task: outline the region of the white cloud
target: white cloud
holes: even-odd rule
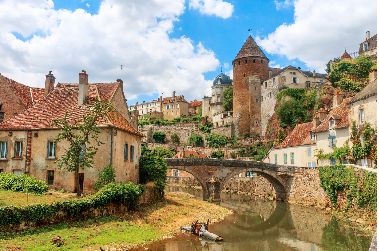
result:
[[[224,69],[229,69],[229,65],[230,67],[229,63],[224,63],[223,65]]]
[[[127,99],[132,99],[143,93],[170,93],[174,90],[180,95],[185,95],[186,100],[200,99],[204,93],[203,90],[211,87],[211,82],[204,79],[203,73],[215,70],[220,63],[211,50],[207,49],[200,43],[194,45],[190,38],[184,36],[178,39],[170,39],[168,35],[174,28],[173,24],[184,11],[184,0],[175,1],[167,0],[156,1],[152,0],[140,1],[106,0],[102,2],[97,15],[91,15],[81,8],[74,11],[64,10],[54,11],[52,1],[44,1],[0,1],[0,53],[1,57],[0,66],[2,74],[26,85],[44,87],[45,74],[52,70],[57,82],[78,82],[78,75],[83,69],[87,71],[90,82],[112,82],[119,78],[124,81],[124,91]],[[19,32],[25,37],[33,35],[31,39],[24,42],[16,38],[11,32]]]
[[[284,9],[290,7],[292,4],[293,6],[293,0],[286,0],[283,2],[279,2],[276,0],[274,2],[276,6],[276,10]]]
[[[373,36],[376,34],[377,26],[377,4],[376,0],[364,0],[360,1],[350,0],[337,0],[333,1],[327,0],[298,0],[294,2],[295,11],[293,24],[283,24],[277,28],[274,32],[263,38],[257,37],[255,39],[258,44],[268,53],[273,54],[285,55],[288,59],[292,60],[296,58],[303,62],[311,69],[315,69],[319,72],[323,72],[326,67],[325,65],[329,60],[342,55],[346,46],[348,53],[358,52],[359,44],[365,40],[365,32],[370,30]]]
[[[269,62],[269,67],[276,68],[281,68],[280,65],[281,64],[274,64],[277,62],[274,60]]]
[[[233,69],[231,69],[231,70],[226,72],[226,75],[230,76],[231,79],[233,79]]]
[[[231,4],[222,0],[190,0],[189,3],[189,7],[194,9],[198,9],[199,10],[201,14],[212,15],[226,19],[227,18],[231,17],[234,10],[234,6]]]
[[[86,4],[86,5],[89,9],[90,5],[87,3]]]

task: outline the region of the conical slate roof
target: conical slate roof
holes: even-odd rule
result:
[[[234,60],[241,59],[239,58],[254,56],[258,57],[262,57],[267,58],[265,54],[262,51],[254,40],[250,35]]]
[[[213,84],[214,85],[222,84],[225,85],[232,85],[232,81],[229,76],[226,76],[226,75],[222,73],[220,74],[214,79]]]

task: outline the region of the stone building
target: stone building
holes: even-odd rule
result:
[[[269,151],[267,155],[263,160],[264,162],[269,163],[281,165],[286,165],[302,167],[316,167],[317,158],[314,155],[314,151],[316,148],[316,142],[314,134],[311,132],[313,125],[312,121],[308,123],[298,124],[290,134],[286,137],[282,143],[274,147]]]
[[[188,115],[189,105],[187,101],[185,100],[183,95],[179,96],[176,96],[174,90],[172,97],[169,97],[163,98],[162,103],[162,110],[164,119],[171,120],[175,118],[179,118],[183,115],[187,116]]]
[[[12,117],[29,108],[39,100],[45,95],[45,89],[41,88],[31,87],[24,85],[8,78],[0,74],[0,123]],[[51,72],[47,76],[47,81],[51,82],[53,86],[55,79]]]
[[[327,80],[327,75],[308,71],[304,71],[299,68],[291,66],[276,71],[274,75],[272,69],[269,69],[269,79],[262,82],[261,89],[261,100],[262,104],[261,109],[261,135],[265,135],[267,124],[269,120],[275,112],[275,105],[277,101],[277,94],[281,91],[288,88],[309,88],[325,83]]]
[[[229,76],[227,76],[221,72],[214,80],[211,88],[212,92],[212,96],[210,97],[204,96],[203,100],[203,104],[202,111],[203,117],[208,116],[209,119],[210,117],[211,122],[214,122],[214,116],[215,116],[221,112],[224,112],[223,103],[225,100],[223,94],[226,89],[233,85],[233,81],[231,80]]]
[[[359,51],[359,55],[370,56],[376,57],[375,58],[376,61],[377,51],[377,34],[372,37],[370,37],[370,31],[367,31],[366,33],[366,37],[365,41],[360,44]]]
[[[198,101],[195,99],[194,101],[190,102],[189,101],[189,106],[188,113],[191,114],[195,115],[199,114],[199,110],[200,110],[202,105],[202,101]]]
[[[163,115],[161,114],[162,110],[162,96],[156,100],[150,101],[152,102],[148,102],[142,101],[144,102],[140,104],[139,105],[137,101],[135,105],[130,105],[129,110],[130,111],[132,111],[137,110],[139,118],[139,119],[143,119],[146,114],[150,114],[150,115],[158,117],[162,117]]]
[[[352,123],[354,120],[359,128],[367,123],[373,128],[377,131],[377,70],[371,70],[369,78],[369,83],[358,93],[354,96],[352,100],[348,103],[349,107],[349,116],[350,134],[352,133],[351,128]],[[373,166],[375,165],[374,161],[366,158],[356,163],[366,166]],[[362,136],[361,141],[362,145],[365,143]],[[349,144],[352,146],[352,143]]]
[[[80,169],[79,179],[83,192],[94,192],[93,187],[99,174],[106,165],[111,165],[115,168],[116,182],[138,181],[140,148],[143,135],[137,131],[137,118],[131,120],[125,100],[122,79],[112,83],[103,83],[89,84],[87,72],[83,71],[79,74],[79,84],[69,83],[65,84],[59,83],[54,87],[54,79],[51,74],[46,76],[46,84],[51,88],[44,88],[49,92],[28,109],[7,120],[0,124],[0,171],[18,174],[24,173],[46,182],[51,188],[55,187],[69,191],[74,191],[75,187],[74,180],[74,172],[69,172],[64,169],[60,169],[55,161],[60,157],[69,146],[68,141],[63,141],[56,144],[54,140],[61,130],[52,126],[52,120],[63,118],[67,110],[69,123],[76,121],[80,124],[83,115],[89,112],[93,103],[97,100],[113,103],[114,110],[98,121],[99,135],[99,140],[104,143],[98,146],[98,151],[93,160],[93,168]],[[90,139],[91,145],[96,143]]]

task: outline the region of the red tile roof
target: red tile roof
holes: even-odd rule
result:
[[[193,157],[206,158],[206,155],[199,151],[187,150],[183,150],[185,151],[178,151],[178,153],[174,156],[171,158],[180,158],[191,157],[191,155],[195,156]]]
[[[202,105],[202,101],[192,101],[194,102],[189,102],[189,107],[198,107]]]
[[[280,148],[298,146],[300,145],[313,144],[317,142],[315,140],[311,140],[311,131],[313,126],[313,122],[307,122],[309,123],[298,124],[293,130],[285,139],[282,143],[274,147],[276,148]]]
[[[42,88],[30,87],[17,82],[4,76],[0,75],[0,81],[6,83],[13,92],[20,100],[26,108],[30,107],[40,99],[44,96],[44,88]]]
[[[361,91],[357,93],[349,103],[353,103],[369,97],[372,96],[377,95],[377,79],[374,79],[374,80],[367,84]]]
[[[248,38],[234,60],[233,61],[241,58],[253,56],[256,57],[268,58],[266,56],[254,40],[250,35]]]
[[[348,119],[348,114],[349,110],[348,103],[351,99],[352,98],[348,98],[343,101],[340,105],[335,108],[332,109],[328,115],[317,127],[312,129],[313,132],[319,132],[328,130],[330,126],[330,120],[335,118],[336,122],[334,128],[337,129],[348,127],[349,124]]]
[[[88,113],[91,107],[91,103],[96,101],[96,99],[108,101],[109,95],[115,88],[114,83],[110,83],[109,86],[111,90],[104,95],[99,89],[105,90],[106,84],[101,85],[101,88],[98,88],[97,84],[90,84],[88,92],[88,98],[86,104],[78,107],[78,99],[79,89],[78,84],[58,84],[56,88],[30,108],[10,119],[0,124],[0,130],[18,129],[19,130],[49,128],[53,128],[52,123],[53,119],[58,118],[63,118],[67,110],[69,124],[73,124],[76,122],[80,123],[82,116]],[[142,134],[135,130],[131,125],[118,111],[114,110],[113,112],[108,113],[106,117],[98,121],[98,126],[114,126],[137,135],[142,136]]]

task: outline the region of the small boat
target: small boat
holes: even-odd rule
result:
[[[191,226],[181,226],[180,229],[184,231],[186,231],[195,235],[209,239],[213,241],[223,241],[223,237],[217,235],[209,232],[208,229],[209,221],[208,219],[207,223],[203,222],[205,223],[198,222],[196,219],[196,221],[191,223]]]

